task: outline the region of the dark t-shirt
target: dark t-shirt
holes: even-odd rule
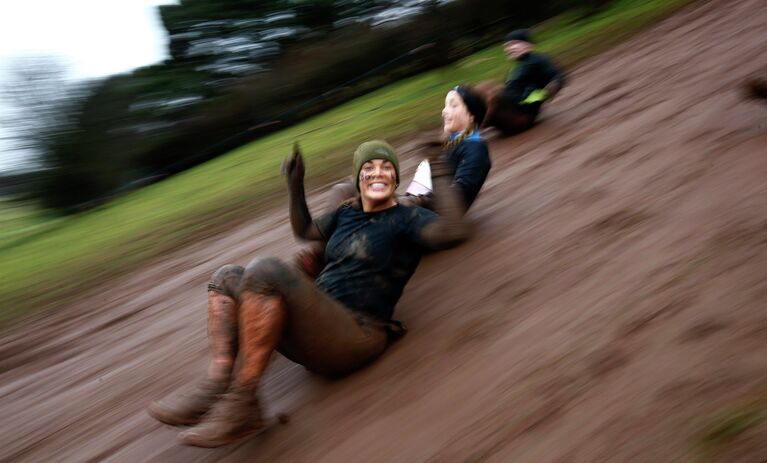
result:
[[[518,103],[524,100],[533,90],[542,89],[552,81],[557,80],[564,86],[564,75],[545,55],[537,53],[530,53],[518,59],[517,65],[507,78],[503,96],[513,102]],[[526,106],[541,106],[539,105],[523,105]]]
[[[422,256],[427,250],[421,239],[421,230],[437,217],[435,213],[423,208],[398,205],[379,212],[367,213],[348,205],[342,205],[333,212],[324,215],[315,221],[321,233],[327,240],[325,255],[326,265],[316,280],[317,286],[350,309],[368,314],[384,320],[389,320],[406,284],[414,272]]]

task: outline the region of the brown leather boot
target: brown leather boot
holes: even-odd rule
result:
[[[174,426],[187,426],[197,424],[226,391],[228,386],[228,382],[214,380],[206,378],[190,390],[161,400],[152,402],[148,408],[149,415],[163,423]]]
[[[237,441],[247,436],[258,433],[264,429],[264,423],[254,387],[241,387],[233,386],[213,407],[205,417],[203,422],[196,426],[180,433],[178,437],[182,444],[199,447],[212,448],[223,446]]]

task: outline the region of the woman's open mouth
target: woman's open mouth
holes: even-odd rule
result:
[[[368,184],[368,189],[371,191],[386,191],[389,187],[388,183],[380,182],[373,182]]]

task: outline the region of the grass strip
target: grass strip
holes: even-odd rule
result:
[[[35,308],[45,307],[132,269],[148,260],[201,237],[218,233],[238,222],[249,219],[277,204],[283,204],[283,182],[277,174],[281,161],[290,152],[293,141],[300,141],[307,163],[309,185],[345,176],[352,150],[362,141],[374,138],[393,139],[437,126],[445,92],[458,82],[470,83],[492,78],[501,80],[510,67],[497,44],[449,66],[397,82],[289,128],[251,143],[169,179],[128,194],[96,209],[63,219],[46,221],[31,213],[28,220],[13,216],[14,229],[0,233],[0,274],[7,276],[0,280],[0,322]],[[598,54],[646,26],[671,14],[693,0],[618,0],[598,14],[583,18],[576,12],[562,15],[534,28],[539,40],[539,49],[569,67]],[[29,227],[27,232],[20,234],[18,227]]]

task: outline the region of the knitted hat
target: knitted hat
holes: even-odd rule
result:
[[[516,29],[506,35],[505,42],[516,41],[522,41],[530,43],[534,43],[531,37],[528,29]]]
[[[475,92],[471,87],[463,85],[459,85],[453,88],[461,97],[470,114],[474,117],[474,122],[477,127],[481,126],[486,114],[486,105],[482,97]]]
[[[397,183],[399,183],[400,174],[399,173],[399,162],[397,156],[393,147],[384,141],[377,140],[366,142],[361,144],[354,153],[354,161],[355,186],[359,192],[359,174],[364,164],[369,161],[376,159],[389,160],[393,165],[395,170]]]

